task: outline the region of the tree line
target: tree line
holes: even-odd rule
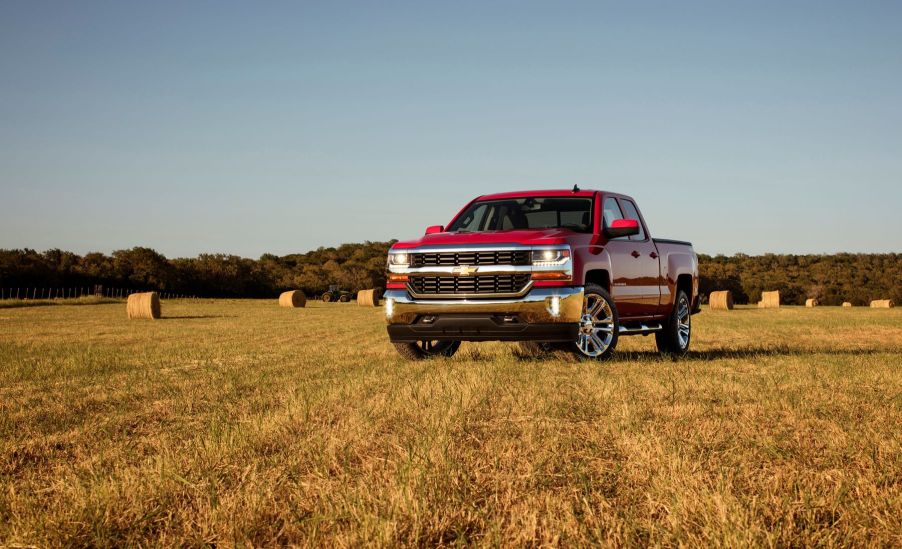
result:
[[[369,288],[382,288],[385,284],[385,257],[393,241],[350,244],[283,256],[267,254],[255,259],[223,254],[202,254],[194,258],[169,259],[151,248],[137,247],[106,254],[95,252],[81,255],[56,249],[40,252],[29,249],[0,250],[0,288],[92,287],[98,285],[138,290],[149,290],[206,297],[272,297],[285,290],[300,289],[308,296],[320,295],[332,285],[354,292]],[[732,290],[736,303],[753,303],[759,301],[762,291],[780,290],[783,303],[802,304],[811,296],[826,305],[838,305],[845,301],[864,306],[874,299],[888,298],[902,303],[902,254],[841,254],[829,255],[750,255],[717,256],[699,255],[700,291],[704,296],[715,290]]]
[[[40,252],[30,249],[0,250],[0,287],[9,288],[93,287],[97,285],[136,290],[150,290],[202,297],[270,297],[289,289],[301,289],[309,296],[322,295],[332,284],[354,292],[364,289],[384,287],[386,255],[393,242],[366,242],[319,249],[307,253],[282,256],[264,254],[258,260],[227,254],[202,254],[194,258],[169,259],[152,249],[141,247],[115,251],[109,255],[97,252],[81,255],[56,249]]]
[[[839,305],[846,301],[856,305],[866,305],[875,299],[892,299],[898,303],[902,297],[902,254],[861,254],[841,253],[829,255],[812,255],[768,254],[757,256],[738,254],[731,256],[699,256],[700,290],[705,295],[714,290],[731,290],[737,303],[755,303],[760,300],[762,291],[780,290],[782,303],[802,305],[807,298],[815,298],[825,305]]]

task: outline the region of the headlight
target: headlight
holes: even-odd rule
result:
[[[541,249],[532,251],[532,264],[536,266],[552,266],[561,265],[567,262],[570,258],[570,250],[566,249]]]
[[[406,266],[410,264],[410,257],[408,253],[404,252],[393,252],[388,255],[389,264],[397,266]]]

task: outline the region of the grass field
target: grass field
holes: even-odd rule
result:
[[[494,545],[819,545],[902,546],[902,310],[821,308],[745,309],[694,316],[693,353],[679,362],[657,356],[652,337],[621,338],[618,358],[608,363],[577,363],[559,355],[540,360],[519,356],[510,344],[465,344],[455,358],[423,363],[403,363],[386,340],[380,310],[313,302],[305,309],[281,309],[272,301],[164,301],[162,321],[126,321],[124,303],[0,309],[0,546],[185,544],[432,545],[471,543]]]

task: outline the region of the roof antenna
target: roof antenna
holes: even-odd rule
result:
[[[580,191],[579,187],[576,184],[573,186],[572,193],[576,193]]]

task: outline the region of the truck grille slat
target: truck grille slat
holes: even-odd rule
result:
[[[484,265],[530,265],[530,254],[529,250],[495,251],[452,252],[411,253],[411,267],[450,266],[469,265],[473,266]]]
[[[516,274],[492,275],[483,275],[463,277],[455,276],[411,276],[408,284],[411,291],[416,294],[423,295],[455,295],[504,294],[517,294],[523,291],[530,282],[530,273],[518,273]]]

